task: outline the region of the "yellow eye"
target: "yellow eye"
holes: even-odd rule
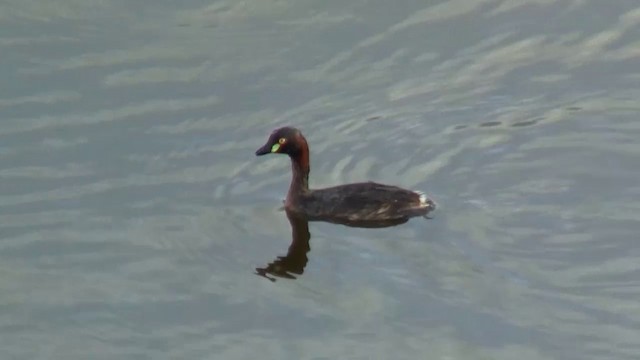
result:
[[[279,144],[282,145],[286,143],[286,138],[280,138],[278,141]]]

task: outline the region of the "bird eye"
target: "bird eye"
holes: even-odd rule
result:
[[[278,141],[279,144],[282,145],[285,143],[286,143],[286,138],[280,138]]]

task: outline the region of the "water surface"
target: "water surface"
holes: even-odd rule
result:
[[[640,252],[636,244],[640,229],[639,106],[640,7],[635,1],[497,0],[311,2],[307,1],[208,1],[157,2],[9,0],[0,5],[0,304],[0,346],[6,359],[327,359],[515,359],[637,359],[640,355]],[[290,179],[286,157],[254,158],[272,129],[285,124],[300,127],[312,146],[312,187],[371,180],[424,190],[440,204],[431,221],[416,219],[397,227],[371,230],[311,222],[309,248],[294,278],[265,279],[254,272],[287,254],[292,238],[292,227],[280,207]]]

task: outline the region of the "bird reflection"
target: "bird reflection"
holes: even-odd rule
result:
[[[288,219],[292,229],[292,240],[286,255],[278,257],[264,267],[255,268],[257,275],[262,276],[273,282],[278,278],[296,279],[296,276],[302,275],[307,264],[308,260],[307,254],[310,250],[310,234],[308,225],[309,221],[319,221],[361,228],[381,228],[390,227],[402,224],[408,221],[408,219],[371,221],[362,221],[338,220],[330,218],[309,218],[303,215],[285,210]]]

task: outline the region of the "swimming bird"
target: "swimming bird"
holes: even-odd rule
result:
[[[435,209],[436,204],[422,192],[404,189],[400,187],[372,182],[365,182],[353,183],[318,189],[309,189],[308,180],[310,171],[309,150],[308,142],[299,129],[287,126],[276,129],[270,135],[266,143],[254,153],[258,156],[273,154],[284,154],[290,157],[292,169],[292,178],[284,204],[285,210],[305,216],[310,220],[321,220],[348,225],[365,226],[368,222],[376,227],[384,222],[397,224],[405,222],[411,217],[424,216]]]

